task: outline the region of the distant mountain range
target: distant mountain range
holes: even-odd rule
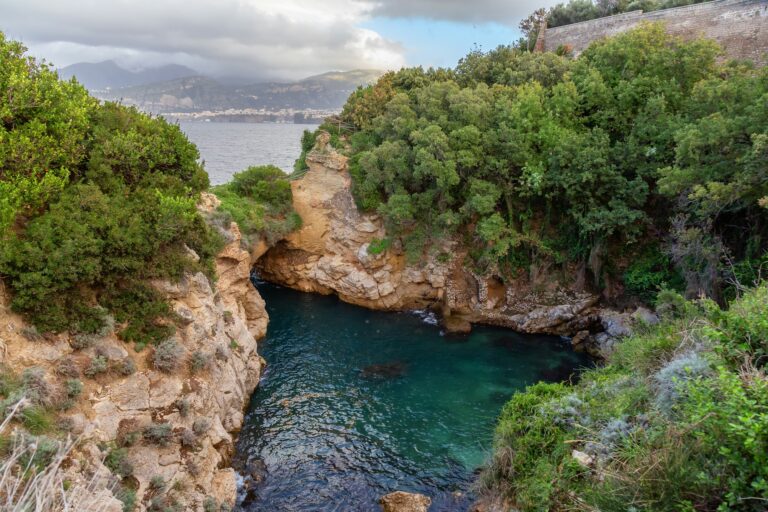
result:
[[[91,91],[103,90],[110,88],[121,88],[142,85],[198,75],[197,71],[182,65],[173,64],[136,71],[131,71],[123,68],[113,61],[109,60],[97,63],[78,63],[59,69],[60,78],[68,79],[74,76],[82,84]]]
[[[230,85],[200,74],[189,68],[177,65],[171,65],[134,72],[122,68],[112,61],[91,64],[74,64],[58,71],[61,76],[67,78],[74,76],[101,99],[117,101],[154,113],[188,113],[236,111],[292,112],[305,112],[314,117],[340,110],[348,97],[358,86],[372,84],[384,72],[376,70],[357,70],[341,72],[330,72],[314,76],[295,82],[271,82],[246,85]]]

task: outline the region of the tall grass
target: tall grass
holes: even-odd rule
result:
[[[109,491],[100,475],[95,474],[84,484],[70,484],[63,466],[76,444],[76,440],[69,438],[65,441],[53,441],[46,443],[40,438],[31,437],[17,431],[8,433],[13,429],[14,420],[20,417],[28,403],[26,399],[22,399],[9,407],[0,427],[0,437],[10,440],[0,464],[0,510],[7,512],[99,512],[106,509]]]

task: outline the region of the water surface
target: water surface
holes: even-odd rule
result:
[[[318,125],[294,124],[197,122],[186,121],[178,124],[192,142],[196,144],[205,163],[205,167],[210,177],[211,184],[216,185],[229,181],[232,175],[250,166],[273,164],[289,173],[293,171],[293,164],[301,152],[300,143],[301,136],[304,130],[315,130]]]
[[[589,363],[556,336],[524,336],[505,329],[476,327],[468,337],[447,337],[417,314],[375,312],[342,303],[334,297],[304,294],[272,285],[259,284],[270,316],[268,335],[259,347],[268,364],[264,377],[253,397],[237,445],[236,466],[243,473],[254,472],[260,480],[246,496],[241,509],[251,511],[381,511],[376,499],[393,490],[420,492],[433,497],[431,512],[465,510],[472,500],[470,489],[475,472],[489,453],[496,416],[513,393],[536,381],[566,379],[574,369]]]

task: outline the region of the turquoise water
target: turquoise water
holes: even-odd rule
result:
[[[568,344],[552,336],[526,336],[498,328],[476,327],[468,337],[444,336],[427,315],[375,312],[345,304],[335,298],[301,293],[267,284],[258,284],[271,318],[267,337],[259,347],[269,366],[251,402],[236,450],[236,467],[244,474],[256,474],[246,481],[243,511],[378,511],[377,498],[394,490],[421,492],[433,498],[432,512],[465,509],[472,500],[471,485],[477,469],[488,456],[496,417],[511,394],[538,380],[566,380],[575,369],[590,364],[585,357],[572,351]]]

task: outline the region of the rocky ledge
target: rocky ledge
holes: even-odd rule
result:
[[[347,169],[347,159],[329,146],[327,134],[320,134],[315,148],[307,155],[308,171],[303,177],[292,182],[294,208],[302,218],[303,226],[268,251],[255,264],[264,279],[303,291],[337,295],[346,302],[378,310],[396,310],[435,308],[443,314],[445,328],[455,332],[468,332],[472,323],[492,324],[530,333],[545,333],[571,336],[580,332],[590,334],[602,331],[602,310],[596,307],[599,297],[587,290],[576,269],[544,269],[523,273],[513,281],[502,281],[497,275],[478,275],[465,266],[466,251],[455,242],[448,241],[417,264],[410,263],[396,241],[382,252],[370,251],[371,245],[387,237],[383,222],[379,215],[357,211],[350,189],[351,179]]]
[[[158,492],[156,483],[162,477],[166,490],[184,510],[197,511],[208,510],[212,502],[233,504],[236,494],[236,476],[229,463],[233,448],[233,436],[242,426],[244,409],[259,380],[263,362],[257,354],[257,340],[265,335],[268,320],[263,301],[249,280],[251,265],[250,254],[240,247],[240,233],[233,223],[229,243],[218,256],[216,262],[217,281],[214,287],[203,274],[187,275],[178,283],[160,282],[154,283],[168,298],[181,321],[174,336],[184,353],[184,362],[174,373],[160,373],[151,365],[152,349],[137,352],[111,333],[94,340],[89,348],[75,350],[74,336],[64,334],[29,337],[30,327],[9,310],[6,297],[0,285],[0,339],[2,364],[18,374],[29,368],[39,368],[49,390],[56,394],[63,385],[62,367],[72,376],[83,374],[96,358],[106,359],[108,369],[90,378],[81,377],[85,388],[79,398],[62,416],[62,425],[80,440],[68,463],[69,481],[96,496],[93,510],[120,512],[122,505],[115,496],[118,478],[102,463],[111,449],[131,443],[124,461],[133,469],[128,479],[137,496],[137,510],[146,510]],[[166,424],[170,434],[158,442],[146,438],[147,427]],[[135,363],[135,371],[126,377],[116,370],[130,359]]]

